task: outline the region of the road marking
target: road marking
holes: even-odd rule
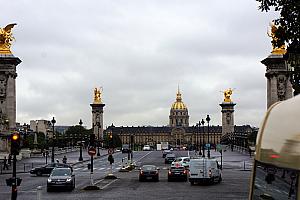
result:
[[[94,182],[95,185],[103,181],[104,181],[104,179],[100,179],[99,181]]]
[[[100,187],[101,190],[104,189],[110,185],[118,180],[119,179],[116,179],[112,181],[111,182],[105,185],[101,188]]]
[[[102,170],[106,169],[102,167],[97,170]]]
[[[122,167],[116,167],[118,168],[114,168],[117,170],[118,170]]]
[[[83,168],[75,168],[77,169],[73,169],[76,171],[81,169]]]
[[[89,170],[88,169],[88,168],[84,168],[83,171]]]
[[[136,161],[136,162],[139,161],[150,154],[151,153],[153,152],[151,150],[150,152],[146,154],[137,160]]]

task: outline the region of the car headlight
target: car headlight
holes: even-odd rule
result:
[[[68,178],[67,177],[66,182],[69,182],[73,179],[69,178]]]
[[[51,178],[48,178],[48,182],[51,182],[52,181]]]

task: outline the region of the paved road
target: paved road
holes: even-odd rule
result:
[[[93,173],[94,182],[102,189],[98,191],[85,191],[82,189],[90,183],[90,173],[87,167],[87,162],[81,163],[74,165],[74,170],[76,177],[76,189],[71,192],[62,191],[46,193],[46,187],[47,176],[40,177],[32,176],[27,173],[18,174],[23,180],[18,193],[18,199],[36,199],[37,193],[36,187],[41,185],[43,188],[41,192],[42,199],[70,199],[75,200],[80,199],[92,199],[90,198],[100,199],[175,199],[247,199],[250,173],[250,171],[244,170],[242,166],[236,164],[247,162],[250,167],[251,161],[249,156],[234,152],[228,151],[224,152],[224,159],[223,180],[221,184],[207,185],[200,185],[192,186],[187,182],[167,182],[167,169],[169,165],[165,164],[160,151],[142,151],[138,152],[134,152],[134,158],[138,166],[145,164],[154,164],[160,167],[160,182],[138,182],[138,170],[134,170],[130,172],[118,172],[122,164],[121,163],[122,158],[127,157],[127,154],[118,153],[114,154],[115,162],[113,166],[113,170],[118,179],[114,180],[104,180],[103,178],[109,171],[109,165],[107,159],[107,155],[96,160],[94,164],[94,175]],[[5,184],[4,180],[12,175],[0,175],[0,199],[10,199],[9,188]],[[176,151],[176,156],[187,156],[189,151]],[[212,151],[211,156],[218,157],[220,153]],[[188,154],[193,154],[193,151]]]

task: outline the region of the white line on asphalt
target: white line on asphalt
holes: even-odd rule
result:
[[[88,168],[84,168],[83,171],[89,170],[88,169]]]
[[[153,152],[151,150],[150,152],[143,156],[137,160],[136,161],[136,162],[139,161],[150,154],[151,153]]]
[[[94,182],[95,185],[103,181],[104,181],[104,179],[100,179],[99,181]]]
[[[102,167],[97,170],[102,170],[106,169]]]
[[[100,187],[101,190],[104,189],[110,185],[118,180],[119,179],[116,179],[111,182],[105,185],[101,188]]]
[[[83,168],[75,168],[74,170],[76,171],[81,169]]]

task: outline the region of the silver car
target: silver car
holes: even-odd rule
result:
[[[70,190],[73,190],[75,187],[75,176],[70,168],[54,168],[51,173],[47,181],[47,192],[48,192],[55,188],[66,188]]]

